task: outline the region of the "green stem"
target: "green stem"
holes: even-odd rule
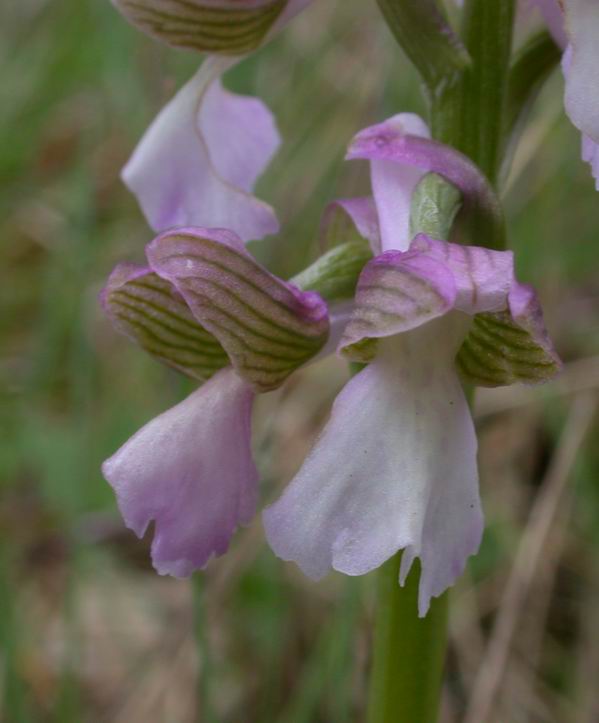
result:
[[[368,723],[434,723],[437,717],[438,698],[442,677],[446,644],[446,628],[448,607],[447,594],[432,600],[430,610],[425,618],[417,618],[419,572],[417,563],[408,576],[404,587],[400,588],[398,583],[401,552],[381,567],[378,576],[378,608],[374,644],[375,654],[371,677],[369,714]]]
[[[197,574],[191,577],[193,612],[193,628],[198,658],[197,689],[197,723],[215,723],[216,719],[211,702],[211,697],[209,673],[212,669],[210,654],[210,647],[207,632],[205,596],[204,579]]]
[[[378,0],[384,16],[396,38],[422,75],[430,105],[430,123],[434,137],[464,152],[479,166],[493,185],[497,182],[505,140],[509,68],[515,0],[465,0],[463,12],[463,54],[460,44],[443,24],[443,17],[437,12],[427,17],[427,11],[438,9],[434,2],[427,0],[425,12],[418,12],[419,0]],[[368,716],[368,723],[434,723],[437,719],[446,643],[447,594],[433,601],[425,619],[417,618],[419,571],[413,568],[403,589],[398,586],[400,558],[399,553],[379,570],[378,608],[374,640]],[[437,178],[421,184],[412,209],[412,231],[437,229],[444,232],[451,224],[457,209],[456,197]],[[478,234],[475,226],[469,230],[478,245],[486,245],[484,234]],[[424,58],[419,45],[429,35],[426,51],[434,56]],[[447,72],[443,76],[443,64],[449,57]]]
[[[464,73],[462,128],[450,141],[477,163],[492,183],[496,183],[503,147],[503,137],[505,126],[506,104],[515,4],[515,0],[467,0],[464,5],[463,22],[463,37],[472,61],[470,69]]]

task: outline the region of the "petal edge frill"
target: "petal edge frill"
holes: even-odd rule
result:
[[[439,320],[396,340],[383,340],[376,360],[349,381],[334,403],[331,418],[299,472],[278,501],[264,511],[263,516],[268,542],[279,558],[296,562],[307,575],[318,580],[332,568],[352,576],[372,571],[402,548],[407,548],[405,555],[420,556],[422,564],[418,613],[425,616],[431,597],[441,594],[462,572],[467,557],[477,551],[483,528],[476,464],[476,439],[470,413],[453,365],[454,341],[446,345],[446,354],[426,354],[426,349],[448,320]]]

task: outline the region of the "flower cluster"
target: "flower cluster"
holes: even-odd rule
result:
[[[334,404],[330,419],[295,478],[263,516],[268,543],[279,557],[296,562],[309,577],[319,578],[332,568],[353,576],[371,571],[402,549],[401,582],[417,556],[421,562],[419,613],[425,615],[431,599],[451,585],[480,544],[483,522],[478,486],[475,432],[462,384],[491,386],[543,382],[557,373],[560,363],[545,330],[535,291],[515,279],[512,252],[490,249],[489,237],[475,247],[411,230],[411,213],[419,187],[427,173],[436,173],[460,192],[463,214],[482,214],[492,226],[502,225],[496,193],[473,163],[458,151],[431,139],[427,125],[415,115],[401,114],[358,133],[349,145],[347,158],[369,161],[372,196],[334,201],[322,216],[325,229],[341,216],[346,220],[344,242],[291,282],[277,278],[255,260],[242,243],[279,230],[273,210],[251,195],[253,184],[277,148],[278,137],[272,116],[259,100],[236,96],[223,89],[218,76],[242,55],[257,48],[305,5],[308,0],[113,0],[122,13],[137,26],[167,43],[210,53],[198,74],[158,116],[123,172],[157,236],[146,248],[144,265],[119,264],[102,292],[102,305],[116,327],[158,359],[200,383],[189,397],[147,424],[103,465],[104,475],[114,489],[126,524],[140,536],[155,522],[151,559],[159,573],[186,576],[226,550],[236,527],[250,522],[256,510],[258,473],[251,454],[251,415],[254,396],[278,388],[296,369],[331,352],[367,365],[346,384]],[[578,73],[575,29],[569,79]]]

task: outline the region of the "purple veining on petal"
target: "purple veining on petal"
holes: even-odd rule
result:
[[[147,246],[146,253],[151,267],[157,274],[171,282],[182,295],[197,321],[219,340],[239,374],[261,392],[276,388],[297,368],[316,355],[324,345],[329,333],[328,310],[322,298],[315,292],[303,292],[295,286],[276,277],[255,261],[235,234],[226,229],[180,228],[162,234]]]
[[[151,268],[126,263],[117,265],[100,295],[102,306],[115,329],[129,338],[158,360],[199,381],[204,381],[229,363],[228,357],[216,338],[198,323],[182,296],[169,281],[160,277]]]
[[[354,312],[339,345],[340,352],[353,358],[352,347],[364,341],[399,334],[415,328],[445,314],[454,307],[456,296],[456,287],[453,275],[446,264],[417,251],[413,252],[387,251],[366,264],[360,276],[356,293]]]
[[[562,363],[556,352],[545,326],[541,306],[537,294],[532,286],[516,282],[510,290],[508,301],[508,310],[514,322],[528,333],[535,344],[546,353],[547,357],[552,360],[555,366],[554,373],[561,369]]]
[[[111,273],[105,285],[101,290],[99,294],[99,299],[105,313],[110,316],[111,312],[107,305],[107,296],[113,288],[121,287],[128,282],[142,277],[153,271],[146,265],[142,265],[130,262],[120,262],[115,267]]]
[[[103,465],[103,474],[116,492],[120,509],[127,526],[142,538],[151,522],[155,523],[151,557],[158,573],[184,577],[205,566],[210,558],[224,553],[237,526],[248,523],[255,513],[258,474],[252,459],[250,420],[254,395],[249,386],[229,368],[221,371],[182,402],[145,425]]]
[[[229,56],[242,56],[258,48],[266,42],[306,5],[308,0],[202,0],[111,0],[130,23],[153,38],[180,49]]]
[[[410,251],[418,251],[445,264],[453,276],[457,291],[455,308],[469,314],[491,311],[498,311],[506,308],[508,294],[514,281],[514,260],[512,251],[497,251],[486,248],[449,243],[441,240],[435,240],[423,234],[418,234],[410,246]]]

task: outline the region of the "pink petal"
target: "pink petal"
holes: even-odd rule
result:
[[[115,491],[125,523],[141,538],[150,523],[155,522],[152,556],[154,566],[159,573],[184,577],[205,566],[212,556],[222,555],[227,549],[232,535],[238,525],[249,523],[255,511],[258,474],[252,459],[250,423],[253,395],[251,389],[229,368],[221,371],[182,402],[148,423],[102,466],[104,475]]]
[[[369,262],[360,275],[355,300],[355,310],[340,342],[339,350],[345,355],[357,361],[370,361],[376,349],[373,345],[364,343],[379,338],[399,334],[424,324],[439,316],[446,314],[455,305],[456,287],[452,273],[444,263],[419,252],[396,252],[388,251]]]
[[[421,118],[415,114],[403,113],[392,117],[384,122],[368,128],[357,135],[352,141],[347,158],[367,158],[371,160],[371,180],[373,195],[378,212],[382,251],[393,249],[406,251],[410,242],[410,209],[413,190],[427,171],[399,158],[389,158],[376,152],[370,152],[366,139],[374,139],[375,145],[380,138],[413,136],[417,137],[430,138],[429,129]],[[366,149],[360,152],[363,143]]]
[[[325,248],[353,240],[356,234],[369,242],[373,253],[377,254],[381,252],[381,244],[378,214],[374,199],[370,197],[356,197],[358,198],[341,199],[331,202],[326,208],[322,216],[320,232],[321,244]]]
[[[597,143],[587,136],[582,134],[581,144],[582,144],[581,156],[583,161],[587,162],[591,167],[591,172],[595,182],[596,190],[599,190],[599,143]]]
[[[419,615],[426,614],[431,596],[439,595],[462,573],[467,557],[478,550],[483,524],[479,498],[476,462],[476,439],[468,407],[452,361],[463,334],[448,317],[396,339],[383,341],[375,361],[351,380],[335,401],[330,420],[304,464],[281,498],[263,512],[267,540],[278,557],[296,562],[308,576],[318,579],[332,568],[353,576],[372,571],[403,547],[408,557],[419,556],[422,563],[419,602]]]
[[[230,228],[244,240],[257,239],[277,232],[279,227],[272,208],[251,194],[255,182],[267,166],[278,147],[280,140],[272,114],[260,100],[230,93],[222,87],[219,76],[232,62],[228,60],[208,59],[194,77],[161,112],[145,134],[123,171],[123,180],[136,196],[152,228],[158,232],[176,226],[194,225]]]
[[[551,34],[558,45],[564,49],[567,44],[567,38],[564,26],[564,14],[561,8],[558,0],[527,0],[532,5],[537,6],[543,17]]]
[[[501,252],[479,247],[465,246],[432,239],[420,233],[413,241],[408,252],[387,252],[370,261],[363,270],[358,283],[354,313],[346,329],[340,344],[340,351],[346,356],[357,361],[370,361],[377,349],[372,340],[408,331],[454,309],[472,315],[487,312],[505,311],[508,306],[508,296],[514,284],[513,254],[509,251]]]
[[[373,190],[379,213],[383,250],[393,248],[405,251],[409,245],[409,204],[412,192],[419,178],[426,172],[435,172],[457,187],[463,194],[465,206],[491,220],[499,227],[502,223],[502,211],[494,190],[484,175],[468,157],[451,147],[416,133],[400,120],[406,116],[402,114],[382,123],[363,130],[354,137],[348,149],[346,159],[366,159],[371,161]],[[406,166],[418,170],[421,175],[406,173]],[[375,166],[374,162],[386,164],[382,166]]]
[[[596,40],[599,36],[599,3],[595,0],[569,0],[565,3],[566,29],[570,43],[564,55],[562,66],[566,82],[565,91],[565,108],[573,124],[586,136],[596,143],[599,143],[599,44]]]
[[[506,309],[508,293],[514,281],[514,260],[512,251],[496,251],[486,248],[450,243],[440,240],[435,240],[423,234],[419,234],[413,241],[410,247],[410,251],[418,251],[443,263],[453,276],[457,292],[454,308],[469,314]]]

